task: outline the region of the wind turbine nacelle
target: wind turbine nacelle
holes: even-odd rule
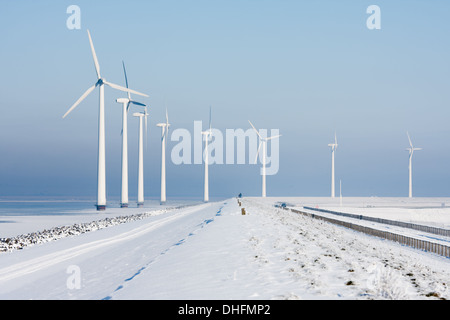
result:
[[[133,113],[134,118],[135,117],[138,117],[145,116],[141,113]]]
[[[119,103],[128,103],[129,101],[129,99],[125,98],[120,98],[116,99],[116,102]]]

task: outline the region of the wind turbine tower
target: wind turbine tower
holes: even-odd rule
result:
[[[132,100],[130,92],[128,92],[128,98],[120,98],[115,101],[122,104],[122,152],[121,156],[122,164],[122,170],[121,193],[121,200],[120,204],[122,208],[128,207],[128,144],[127,131],[128,133],[127,124],[128,120],[127,119],[129,109],[132,104],[135,105],[146,107],[146,105],[142,103]],[[128,87],[128,82],[126,70],[124,62],[122,62],[125,79],[127,89]]]
[[[262,137],[258,130],[254,127],[252,123],[249,121],[250,124],[258,136],[260,141],[258,148],[257,154],[256,155],[255,162],[256,164],[262,145],[262,152],[263,156],[262,163],[262,197],[266,197],[266,158],[267,154],[266,150],[267,146],[267,141],[277,138],[281,137],[281,135],[279,135],[267,138],[266,137]]]
[[[412,158],[414,151],[418,151],[423,149],[421,148],[415,148],[412,143],[408,132],[407,131],[408,141],[409,139],[410,148],[405,149],[408,151],[409,151],[409,198],[412,198]]]
[[[331,147],[332,157],[331,184],[331,197],[334,198],[335,198],[335,152],[338,146],[336,132],[335,134],[335,139],[334,143],[328,144],[329,147]]]
[[[139,144],[138,151],[138,199],[137,204],[138,208],[142,208],[144,204],[144,158],[143,151],[144,153],[143,142],[144,138],[143,129],[143,119],[145,119],[145,126],[147,132],[147,118],[148,114],[146,109],[144,113],[137,112],[139,113],[133,113],[133,116],[139,118],[139,133],[138,146]]]
[[[88,89],[85,92],[70,108],[64,115],[63,119],[76,108],[97,86],[99,89],[99,102],[98,147],[98,161],[97,184],[97,210],[106,210],[106,187],[105,143],[105,112],[104,85],[114,88],[114,89],[147,97],[148,95],[111,83],[101,77],[99,64],[89,30],[87,30],[88,35],[95,68],[97,77],[96,83]]]
[[[205,160],[204,167],[204,202],[209,202],[209,153],[208,149],[209,141],[211,141],[212,137],[211,116],[211,106],[210,108],[209,125],[209,129],[205,131],[202,132],[202,135],[205,136],[205,141],[204,162]]]
[[[162,144],[161,151],[162,156],[161,161],[161,192],[160,201],[161,205],[166,203],[166,172],[165,161],[166,147],[169,128],[170,125],[168,119],[168,113],[166,108],[166,122],[164,123],[158,123],[157,126],[161,128],[162,132],[161,141],[161,146]]]

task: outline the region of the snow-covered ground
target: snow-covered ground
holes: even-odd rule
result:
[[[272,204],[278,201],[287,203],[292,207],[304,207],[304,206],[360,215],[419,224],[446,229],[450,229],[450,198],[389,198],[367,197],[343,197],[341,202],[339,197],[333,199],[329,197],[288,197],[284,198],[267,198],[262,200],[268,204]]]
[[[450,259],[413,249],[273,207],[277,201],[298,201],[294,199],[272,198],[244,198],[242,203],[249,215],[243,216],[235,199],[169,210],[137,220],[33,246],[12,252],[0,253],[0,299],[250,299],[420,299],[449,299]]]

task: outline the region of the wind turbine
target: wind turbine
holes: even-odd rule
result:
[[[116,102],[122,104],[122,172],[121,195],[121,207],[124,208],[128,207],[128,147],[127,140],[128,142],[127,133],[127,117],[129,109],[131,104],[146,107],[146,105],[142,103],[132,100],[130,92],[128,92],[128,97],[116,99]],[[122,60],[123,69],[125,78],[126,88],[128,88],[128,82],[126,70],[124,62]]]
[[[142,208],[144,204],[144,170],[143,165],[144,167],[143,154],[143,118],[145,119],[145,123],[146,131],[147,133],[147,117],[148,115],[146,107],[144,112],[133,113],[133,116],[139,118],[139,133],[138,146],[139,144],[138,151],[138,199],[137,204],[138,208]]]
[[[97,197],[97,210],[106,210],[106,193],[105,160],[105,126],[104,93],[104,85],[107,85],[115,89],[126,92],[133,93],[143,96],[148,97],[148,95],[108,82],[103,78],[101,77],[100,68],[90,33],[88,29],[88,35],[95,68],[97,76],[97,82],[84,93],[71,107],[64,115],[63,119],[78,106],[97,86],[99,89],[99,109],[98,142],[98,175],[97,180],[98,184]]]
[[[167,138],[170,124],[169,125],[168,118],[168,113],[166,108],[166,122],[164,123],[158,123],[157,126],[161,128],[162,132],[161,143],[162,147],[161,151],[162,155],[161,162],[161,194],[160,203],[163,204],[166,202],[166,175],[165,160],[165,156],[166,150],[165,152]]]
[[[331,147],[332,155],[332,165],[331,184],[331,197],[334,198],[335,198],[335,152],[338,146],[336,132],[335,135],[335,139],[334,143],[328,144],[329,147]]]
[[[202,132],[202,135],[206,136],[205,137],[205,141],[204,162],[205,160],[204,169],[204,202],[209,202],[209,159],[208,146],[209,142],[212,138],[211,116],[211,107],[210,107],[209,128],[208,130]]]
[[[412,198],[412,158],[414,151],[422,150],[422,148],[414,148],[413,146],[408,132],[407,131],[408,141],[409,139],[410,148],[405,149],[408,151],[409,151],[409,198]]]
[[[265,138],[260,135],[260,134],[249,120],[250,124],[259,137],[260,142],[258,148],[257,155],[256,153],[255,163],[257,162],[258,156],[262,145],[263,160],[262,163],[263,164],[262,173],[262,197],[266,197],[266,153],[267,141],[277,138],[279,138],[281,135]]]

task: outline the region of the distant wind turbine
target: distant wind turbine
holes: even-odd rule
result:
[[[121,202],[120,204],[122,208],[128,207],[128,147],[127,140],[128,142],[127,133],[127,117],[129,109],[132,104],[135,105],[146,107],[146,105],[142,103],[132,100],[130,92],[128,92],[128,97],[116,99],[116,103],[117,102],[122,104],[122,163],[122,170],[121,193]],[[123,69],[125,78],[126,88],[128,88],[128,82],[126,70],[124,62],[122,60]]]
[[[266,158],[267,154],[266,150],[267,146],[267,141],[277,138],[281,137],[281,135],[265,138],[260,135],[260,134],[249,120],[250,124],[259,137],[260,142],[258,148],[257,154],[256,155],[255,162],[256,164],[258,158],[261,147],[262,146],[263,161],[262,162],[263,166],[262,171],[262,197],[266,197]]]
[[[164,123],[158,123],[156,126],[161,127],[162,132],[161,139],[161,151],[162,155],[161,162],[161,192],[160,203],[162,204],[166,203],[166,175],[165,160],[166,146],[169,129],[168,113],[166,108],[166,122]]]
[[[421,148],[415,148],[412,143],[408,132],[407,131],[408,141],[409,139],[410,148],[405,149],[408,151],[409,151],[409,198],[412,198],[412,158],[414,151],[418,151],[423,149]]]
[[[205,141],[204,162],[205,160],[204,167],[204,202],[209,202],[209,159],[208,146],[209,142],[212,138],[211,116],[211,108],[210,106],[209,125],[209,129],[205,131],[201,132],[203,133],[201,134],[205,136]]]
[[[103,78],[101,77],[100,68],[92,40],[89,30],[87,30],[88,35],[95,68],[97,76],[97,82],[84,93],[72,106],[64,115],[63,119],[78,106],[97,86],[100,92],[99,97],[99,109],[98,142],[98,175],[97,180],[98,184],[97,195],[97,210],[106,210],[106,193],[105,160],[105,130],[104,89],[104,85],[107,85],[117,90],[136,94],[147,97],[148,95],[108,82]]]
[[[331,197],[334,198],[335,198],[335,152],[338,146],[336,132],[335,135],[335,139],[334,143],[328,144],[329,147],[331,147],[332,155],[332,164],[331,183]]]
[[[138,208],[143,207],[144,203],[144,167],[143,142],[144,138],[143,129],[143,119],[145,119],[145,130],[147,133],[147,117],[148,115],[146,107],[144,113],[139,112],[137,113],[133,113],[133,116],[139,118],[139,128],[138,151],[138,199],[137,204]]]

